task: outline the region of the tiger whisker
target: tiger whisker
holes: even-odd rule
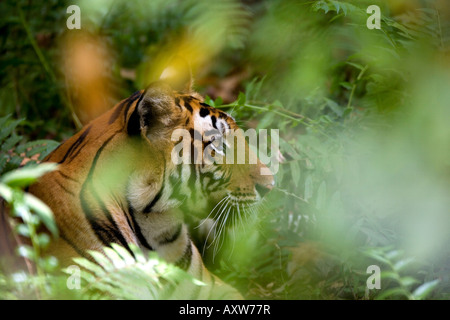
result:
[[[231,258],[234,251],[234,249],[236,241],[236,220],[237,218],[233,207],[232,216],[232,229],[233,239],[231,251],[229,257]]]
[[[205,255],[205,250],[212,247],[213,251],[213,263],[218,252],[222,249],[226,239],[226,234],[225,230],[231,215],[231,225],[233,229],[233,241],[230,255],[233,253],[236,240],[235,229],[239,223],[246,233],[246,220],[251,216],[256,216],[263,206],[267,204],[265,199],[262,201],[240,201],[228,194],[215,205],[205,220],[212,216],[214,221],[207,234],[204,244],[202,254]],[[200,227],[205,221],[202,221],[196,228]],[[208,242],[212,237],[212,241]]]
[[[240,207],[238,203],[237,208],[237,209],[240,219],[241,223],[245,233],[247,232],[245,226],[244,220],[242,216],[240,211]],[[245,219],[245,216],[244,217]]]
[[[229,215],[232,208],[231,205],[223,219],[222,223],[219,230],[219,236],[220,236],[225,228],[227,220],[228,220]],[[225,233],[223,233],[224,235],[225,238]],[[220,238],[219,239],[220,241]],[[220,248],[219,249],[220,251]]]
[[[219,218],[221,214],[222,213],[218,213],[214,215],[213,220],[214,220],[213,224],[210,228],[206,237],[205,240],[203,247],[202,254],[203,255],[205,254],[205,250],[209,248],[213,242],[214,240],[208,245],[208,240],[210,237],[212,231],[214,231],[217,221],[216,216],[219,214]],[[217,211],[217,212],[221,212],[225,210],[228,204],[229,200],[229,196],[222,198],[222,200],[218,203],[223,202]],[[215,210],[219,204],[217,204],[210,213],[206,219],[204,219],[202,223],[204,223],[208,218]]]
[[[228,208],[224,208],[223,212],[222,212],[220,217],[217,220],[218,230],[216,227],[216,231],[218,231],[214,234],[214,238],[210,245],[214,244],[213,253],[213,263],[218,250],[217,247],[220,242],[221,235],[222,231],[222,227],[221,226],[225,220],[227,215],[231,208],[231,205],[226,212],[225,210]]]
[[[231,205],[223,218],[220,227],[219,225],[219,230],[217,239],[218,239],[215,245],[213,253],[213,262],[217,252],[221,249],[225,241],[225,233],[223,233],[223,238],[221,242],[222,234],[222,233],[224,229],[227,218],[228,220],[229,213],[232,208]]]
[[[227,198],[227,202],[226,200],[223,205],[219,208],[220,213],[216,214],[214,217],[214,222],[209,231],[205,240],[205,247],[208,248],[214,243],[216,237],[214,236],[214,237],[211,243],[206,247],[207,241],[211,233],[215,228],[219,221],[221,216],[222,216],[227,207],[229,202],[229,198]],[[217,215],[219,216],[216,218]]]
[[[210,212],[206,218],[202,220],[202,221],[197,227],[193,228],[196,229],[198,228],[205,223],[205,222],[211,215],[218,206],[225,200],[230,196],[227,196],[225,197],[218,202],[215,206]]]
[[[211,243],[208,247],[208,248],[213,244],[216,239],[216,237],[218,234],[219,229],[216,227],[220,225],[222,216],[223,216],[226,211],[229,207],[228,208],[229,201],[227,201],[225,205],[221,210],[220,213],[216,219],[213,220],[215,220],[213,225],[210,230],[210,233],[214,228],[215,230],[215,232],[214,237]]]

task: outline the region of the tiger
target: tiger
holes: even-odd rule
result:
[[[207,285],[196,286],[189,282],[180,283],[167,299],[243,299],[241,292],[222,281],[206,269],[199,250],[192,240],[186,220],[191,215],[205,220],[212,209],[227,202],[229,214],[242,214],[244,208],[260,202],[263,196],[274,187],[274,175],[262,174],[261,168],[268,168],[258,159],[256,164],[232,164],[201,161],[197,163],[175,163],[172,159],[172,152],[179,140],[173,139],[173,132],[179,128],[191,133],[192,154],[197,154],[209,147],[213,156],[222,152],[213,146],[213,141],[228,130],[239,129],[235,119],[224,111],[206,104],[204,98],[192,89],[192,77],[167,76],[167,68],[157,80],[118,103],[113,108],[84,126],[79,132],[61,144],[42,161],[58,163],[57,169],[41,177],[28,191],[38,197],[52,209],[59,232],[59,237],[52,241],[46,253],[58,258],[61,265],[72,265],[74,257],[92,258],[88,255],[89,250],[100,251],[114,243],[127,248],[132,244],[146,252],[154,251],[165,261],[175,265]],[[195,137],[201,137],[202,144],[195,144]],[[214,129],[216,136],[207,135]],[[246,143],[246,152],[250,152]]]

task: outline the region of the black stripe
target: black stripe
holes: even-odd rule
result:
[[[135,108],[135,109],[128,119],[127,127],[127,131],[128,135],[132,136],[136,136],[140,134],[141,130],[140,125],[140,117],[138,113],[138,109],[137,104]]]
[[[132,252],[128,247],[128,244],[125,238],[118,227],[116,222],[113,218],[110,212],[107,208],[105,204],[100,197],[97,192],[92,185],[91,190],[91,192],[97,202],[100,206],[101,209],[103,213],[106,217],[109,222],[109,225],[104,225],[104,227],[109,236],[110,241],[107,245],[109,246],[111,243],[119,241],[121,245],[125,248],[128,248],[129,252],[132,253]]]
[[[69,163],[77,157],[78,155],[89,142],[90,141],[86,141],[85,143],[78,148],[77,149],[76,153],[70,156],[70,158],[68,162],[66,163]]]
[[[150,213],[153,207],[160,198],[161,198],[163,190],[164,190],[164,182],[160,190],[150,203],[143,209],[143,213]]]
[[[64,163],[67,158],[67,157],[71,155],[75,150],[85,139],[91,129],[92,126],[88,126],[83,132],[75,142],[76,143],[72,144],[66,153],[61,161],[59,161],[59,164]]]
[[[202,107],[200,110],[199,114],[201,117],[205,117],[209,115],[210,113],[208,108]]]
[[[127,198],[128,204],[128,211],[130,215],[133,222],[133,224],[135,227],[135,233],[141,245],[148,249],[153,251],[153,249],[148,243],[146,239],[143,235],[139,225],[136,220],[135,218],[135,214],[134,209],[133,209],[131,204]]]
[[[154,111],[155,109],[153,101],[149,101],[145,100],[140,103],[142,104],[139,104],[143,107],[139,109],[140,111],[140,115],[141,121],[143,126],[148,128],[152,127],[152,123],[153,124],[160,121],[154,118]]]
[[[134,225],[130,219],[131,219],[130,215],[130,211],[125,209],[122,205],[122,202],[117,200],[116,201],[117,203],[121,203],[120,204],[121,209],[125,216],[127,223],[129,227],[132,231],[135,235],[136,233]]]
[[[138,91],[133,94],[134,97],[133,100],[128,103],[123,114],[123,123],[125,124],[124,127],[124,129],[126,125],[128,129],[129,127],[129,123],[127,123],[128,111],[129,111],[131,106],[135,100],[136,100],[138,96],[139,98],[138,102],[136,103],[136,107],[133,111],[137,113],[139,104],[141,102],[145,95],[145,91],[139,96],[137,94],[141,92]],[[131,117],[130,115],[130,117],[129,120]],[[135,95],[136,93],[136,96]]]
[[[201,141],[202,139],[202,135],[199,131],[192,128],[190,129],[189,130],[190,134],[192,139],[195,140]]]
[[[111,124],[116,121],[125,105],[126,105],[126,109],[125,113],[124,122],[126,122],[126,116],[131,105],[140,95],[140,91],[135,91],[131,96],[124,100],[123,101],[116,109],[111,116],[109,120],[109,124]]]
[[[145,94],[145,92],[142,94],[138,91],[132,95],[130,100],[127,104],[126,108],[124,112],[124,129],[126,125],[128,135],[139,135],[140,133],[140,117],[138,111],[138,107]],[[131,105],[139,96],[139,99],[132,114],[128,118],[128,123],[127,120],[128,112],[131,106]]]
[[[55,171],[55,172],[60,174],[63,177],[68,180],[75,182],[79,182],[79,181],[65,174],[59,170]]]
[[[55,179],[54,178],[55,183],[67,193],[74,197],[75,197],[75,194],[71,191],[66,188],[62,183]]]
[[[205,194],[206,192],[212,183],[216,182],[216,180],[214,178],[214,173],[212,172],[204,172],[201,176],[201,184],[202,190]],[[208,183],[205,183],[206,178],[210,178],[209,179]]]
[[[127,100],[123,100],[115,109],[110,118],[108,122],[108,124],[111,124],[117,120],[124,107]]]
[[[174,231],[167,236],[163,237],[163,239],[161,239],[157,242],[161,245],[166,245],[172,243],[178,239],[181,233],[183,224],[181,223],[176,227],[175,231]]]
[[[175,99],[175,103],[181,110],[182,108],[180,104],[180,100],[179,97],[176,97]]]
[[[97,193],[92,184],[92,177],[97,164],[98,160],[104,149],[109,143],[121,130],[120,130],[113,133],[102,145],[97,152],[95,156],[89,172],[80,192],[80,200],[82,208],[93,230],[97,236],[105,246],[110,246],[110,244],[117,241],[132,254],[131,248],[130,250],[125,239],[111,215]],[[103,222],[97,217],[95,217],[89,206],[87,199],[86,200],[87,195],[92,195],[99,205],[103,213],[106,217],[110,224],[108,225]]]
[[[193,99],[193,97],[191,96],[183,96],[182,98],[184,102],[190,103]]]
[[[217,129],[216,122],[217,122],[217,118],[215,116],[211,116],[211,118],[212,124],[215,129]]]
[[[186,99],[184,105],[187,110],[191,113],[193,113],[193,109],[189,103],[190,102],[186,102]]]
[[[191,263],[192,255],[192,250],[191,246],[192,246],[191,240],[188,240],[188,242],[185,250],[183,255],[175,264],[175,265],[183,270],[185,270],[189,269]]]
[[[63,144],[64,143],[60,143],[54,150],[43,159],[43,162],[45,162],[49,160],[56,152]]]
[[[66,237],[62,230],[60,230],[59,237],[62,239],[77,252],[77,254],[84,258],[92,261],[93,259],[93,257],[87,254]]]
[[[143,209],[143,213],[151,213],[151,211],[153,207],[161,197],[164,190],[166,179],[166,169],[164,166],[163,178],[162,185],[159,191],[150,203]],[[165,159],[164,158],[164,163],[166,163]]]

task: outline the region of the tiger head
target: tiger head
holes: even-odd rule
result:
[[[244,138],[240,140],[242,133],[232,116],[205,103],[202,97],[190,89],[191,80],[183,81],[164,78],[151,84],[141,93],[135,109],[128,122],[129,134],[139,134],[152,149],[163,155],[166,165],[163,175],[164,185],[162,193],[157,195],[158,199],[166,199],[165,203],[172,203],[185,208],[201,219],[209,216],[214,219],[221,214],[243,214],[254,211],[249,209],[258,204],[266,193],[274,187],[274,178],[267,167],[258,159]],[[234,139],[242,142],[233,144]],[[226,157],[232,153],[231,159]]]

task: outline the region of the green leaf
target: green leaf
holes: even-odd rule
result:
[[[385,254],[386,258],[387,258],[391,260],[398,259],[405,254],[403,250],[391,250]]]
[[[129,244],[129,246],[137,262],[141,263],[145,263],[147,260],[142,252],[142,251],[140,248],[133,244]]]
[[[370,251],[368,250],[364,252],[364,254],[380,262],[384,263],[388,265],[391,265],[391,262],[387,259],[378,253],[374,251],[370,250]]]
[[[20,245],[17,249],[18,253],[20,256],[31,260],[34,261],[35,255],[35,253],[32,247],[28,245]]]
[[[340,3],[337,1],[332,1],[332,3],[335,7],[337,13],[339,13],[340,7]]]
[[[416,261],[416,259],[412,257],[404,259],[403,259],[397,262],[393,265],[393,269],[398,272],[402,271],[404,269],[412,263]]]
[[[24,167],[7,173],[1,178],[1,182],[12,187],[18,187],[23,188],[35,182],[38,178],[47,173],[56,169],[57,164],[53,163],[44,163],[37,166]]]
[[[15,134],[12,134],[9,138],[5,140],[1,146],[1,149],[5,151],[11,150],[15,145],[21,141],[23,137]]]
[[[392,279],[398,282],[400,281],[400,275],[399,277],[398,273],[391,271],[383,271],[380,276],[381,276],[382,279]]]
[[[342,115],[343,118],[345,118],[350,115],[353,111],[353,108],[351,107],[349,107],[345,109]]]
[[[58,229],[54,220],[53,214],[50,208],[38,198],[31,194],[25,194],[24,196],[25,204],[34,211],[39,218],[44,224],[47,228],[52,234],[55,238],[58,234]]]
[[[396,297],[398,296],[409,297],[410,293],[406,290],[400,287],[396,287],[396,288],[389,289],[383,292],[376,296],[375,300],[382,300],[389,297]]]
[[[347,89],[348,90],[352,90],[353,85],[350,83],[346,81],[341,81],[343,82],[339,82],[339,85]]]
[[[7,137],[12,134],[15,129],[24,119],[18,119],[20,120],[16,120],[12,121],[8,124],[1,127],[0,132],[0,141],[4,140]]]
[[[408,287],[412,285],[417,284],[419,282],[418,280],[414,278],[409,276],[405,276],[405,277],[400,278],[399,282],[400,282],[402,286],[407,287]]]
[[[328,106],[334,113],[340,117],[342,116],[343,112],[342,108],[335,102],[333,100],[326,98],[325,99],[326,101]]]
[[[26,157],[31,157],[37,154],[39,154],[41,159],[43,158],[56,148],[60,143],[52,140],[34,140],[36,141],[31,141],[21,145],[16,148],[16,152],[21,153],[25,153]]]
[[[15,217],[19,217],[20,218],[27,224],[29,224],[37,226],[39,223],[39,219],[33,215],[31,213],[29,207],[20,202],[16,201],[15,200],[13,207],[13,213]]]
[[[113,264],[111,262],[106,256],[99,252],[95,251],[89,251],[89,253],[100,266],[107,271],[112,271],[114,268]]]
[[[259,129],[263,129],[267,128],[272,124],[275,119],[275,113],[269,112],[267,112],[262,118],[259,122],[257,128]]]
[[[329,7],[327,3],[325,1],[321,0],[319,1],[318,1],[313,5],[313,9],[316,11],[320,10],[321,9],[325,11],[325,13],[328,13],[329,9]]]
[[[5,124],[12,115],[10,114],[7,115],[3,117],[0,117],[0,128],[4,127]]]
[[[44,257],[39,259],[39,263],[43,269],[49,272],[56,270],[56,269],[59,265],[58,259],[52,256],[47,256],[49,257]]]
[[[111,245],[114,250],[119,254],[125,263],[125,264],[130,265],[136,262],[135,261],[135,260],[128,250],[118,244],[112,243]]]
[[[356,68],[357,70],[358,68],[361,72],[364,68],[364,66],[360,64],[354,62],[346,61],[345,63]]]
[[[222,105],[223,104],[223,100],[222,97],[217,97],[214,101],[214,106],[218,107]]]
[[[15,229],[15,231],[20,235],[29,238],[30,236],[30,232],[28,226],[25,224],[18,224]]]
[[[13,199],[13,193],[12,189],[8,186],[0,182],[0,195],[7,203],[11,203]]]
[[[214,100],[213,100],[207,95],[206,94],[204,101],[207,104],[211,106],[215,107],[215,103]]]
[[[111,261],[114,265],[115,268],[121,268],[125,266],[125,264],[120,255],[114,250],[108,247],[106,247],[105,246],[104,251],[106,255]]]
[[[50,238],[48,234],[44,233],[39,233],[37,237],[37,241],[39,245],[39,247],[44,249],[47,248],[50,242]]]
[[[413,298],[417,300],[421,300],[427,297],[436,287],[439,283],[440,281],[439,279],[435,279],[437,280],[430,281],[423,284],[417,288],[416,288],[412,294]]]
[[[238,98],[239,99],[237,101],[238,105],[242,106],[246,104],[246,95],[242,92],[240,92]]]
[[[73,259],[75,263],[79,264],[82,267],[88,270],[98,276],[105,274],[105,273],[104,269],[99,266],[99,265],[88,260],[84,258],[80,258],[78,257]]]

